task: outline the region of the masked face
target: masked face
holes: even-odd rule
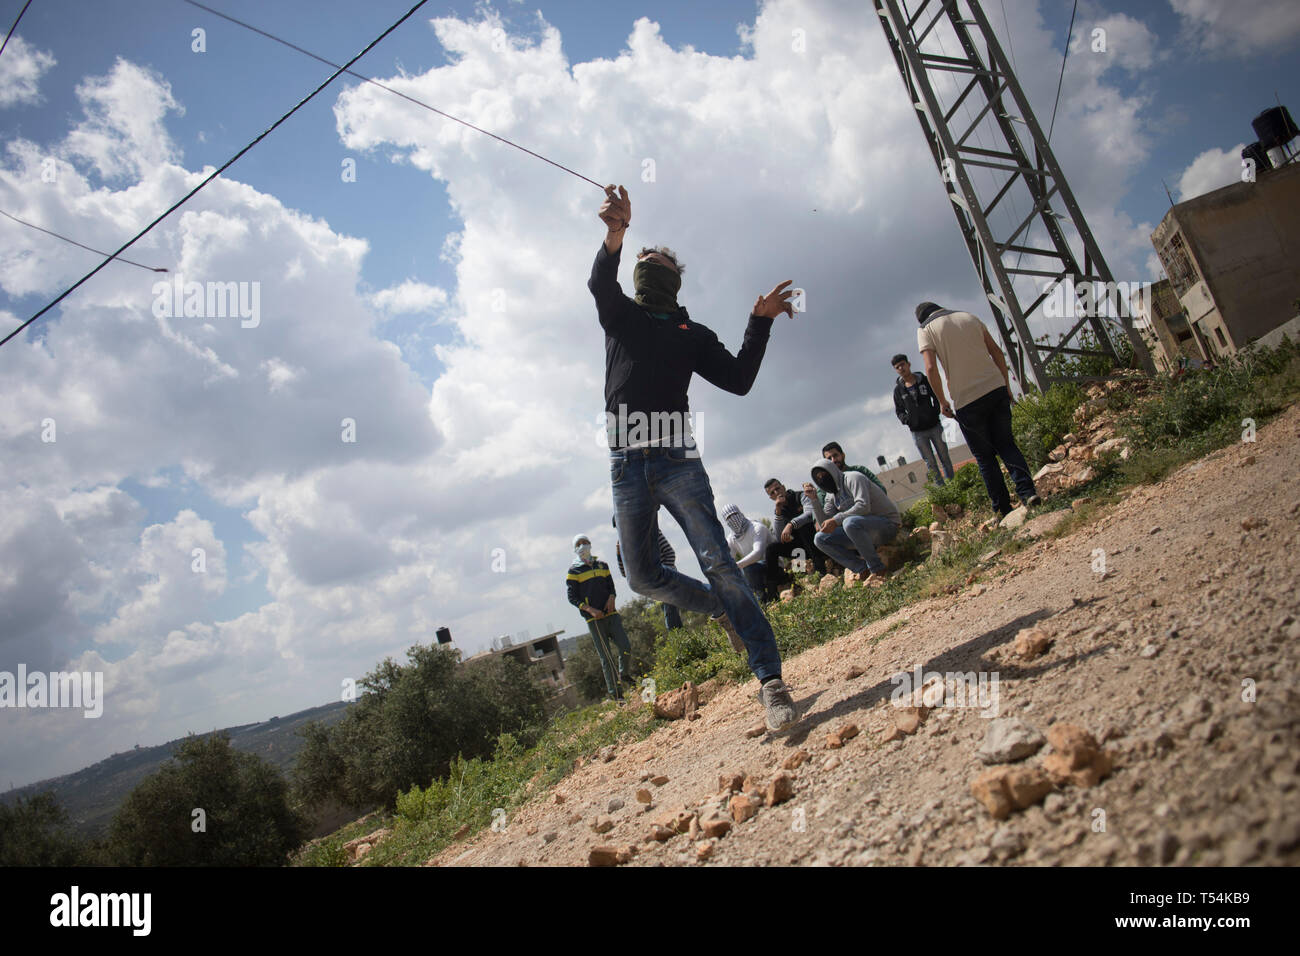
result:
[[[743,534],[746,530],[747,522],[745,516],[737,510],[728,512],[724,517],[728,526],[734,534],[738,535]]]
[[[669,308],[675,309],[677,294],[681,286],[681,276],[675,269],[653,258],[647,257],[637,262],[633,271],[633,279],[637,301],[650,307]]]
[[[818,468],[813,470],[812,475],[814,481],[819,488],[829,493],[836,493],[837,491],[834,481],[825,469]]]
[[[584,563],[589,563],[591,558],[591,548],[590,543],[586,541],[581,541],[575,548],[575,552]]]

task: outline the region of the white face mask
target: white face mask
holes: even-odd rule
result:
[[[583,562],[589,562],[591,555],[591,548],[589,543],[581,543],[575,549],[577,554]]]

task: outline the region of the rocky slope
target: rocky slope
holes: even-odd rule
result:
[[[755,682],[702,690],[696,719],[678,719],[645,740],[593,756],[557,787],[517,811],[500,827],[446,849],[431,865],[630,865],[1293,864],[1300,861],[1300,560],[1300,406],[1259,430],[1257,442],[1222,450],[1134,493],[1081,529],[998,560],[959,594],[923,602],[785,662],[785,675],[805,716],[788,736],[751,735],[761,721]],[[901,699],[911,686],[890,679],[915,670],[941,699]],[[959,701],[960,675],[971,675],[985,698]],[[1047,513],[1026,523],[1022,534],[1040,534],[1061,516]]]

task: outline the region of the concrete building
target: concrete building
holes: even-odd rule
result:
[[[568,680],[565,673],[565,665],[559,649],[558,636],[566,632],[559,630],[534,639],[511,643],[508,638],[499,639],[500,646],[474,655],[464,661],[464,666],[502,656],[508,656],[535,670],[539,679],[551,692],[550,703],[554,708],[575,709],[579,703],[576,689]]]
[[[1146,341],[1156,365],[1163,372],[1172,374],[1185,365],[1196,368],[1210,360],[1212,354],[1204,340],[1190,323],[1169,279],[1162,279],[1152,286],[1149,301],[1137,296],[1134,303],[1135,325]]]
[[[1173,206],[1151,238],[1192,332],[1212,360],[1226,357],[1291,320],[1300,310],[1300,173],[1300,163],[1292,163],[1278,169],[1260,172],[1256,181],[1237,183]]]
[[[891,499],[899,508],[901,512],[926,495],[927,467],[923,458],[909,463],[900,458],[901,463],[891,468],[876,473]],[[967,444],[953,445],[949,444],[948,449],[951,462],[955,471],[963,465],[974,460]]]

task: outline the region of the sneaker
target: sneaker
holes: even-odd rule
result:
[[[798,714],[791,692],[780,678],[764,683],[759,689],[758,698],[765,710],[766,727],[769,732],[778,733],[789,728],[796,722]]]
[[[731,646],[735,652],[743,656],[747,656],[748,652],[745,645],[726,614],[725,613],[717,617],[711,619],[725,631]]]
[[[1025,501],[1025,505],[1030,508],[1040,506],[1042,503],[1042,498],[1037,494],[1033,494]]]

